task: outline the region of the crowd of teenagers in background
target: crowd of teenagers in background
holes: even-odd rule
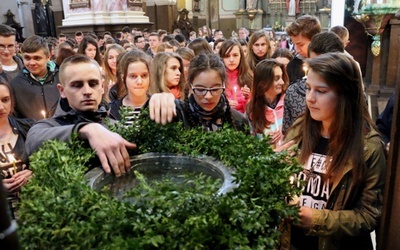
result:
[[[38,150],[45,141],[55,139],[67,142],[75,132],[94,149],[104,171],[120,176],[130,169],[128,149],[137,147],[133,142],[128,142],[119,135],[108,130],[104,123],[106,117],[121,121],[121,107],[128,107],[126,126],[136,126],[142,110],[149,109],[151,119],[163,124],[180,120],[186,128],[201,127],[210,132],[229,127],[259,138],[259,143],[269,143],[277,153],[297,145],[299,150],[292,153],[304,167],[296,177],[306,184],[298,200],[300,222],[293,223],[291,232],[281,238],[293,249],[374,249],[370,234],[377,227],[380,217],[386,162],[386,152],[390,137],[391,118],[393,111],[393,98],[375,123],[368,112],[360,66],[345,49],[350,40],[346,27],[337,26],[323,33],[317,17],[306,15],[300,17],[286,28],[286,35],[276,35],[273,31],[257,30],[251,33],[245,28],[239,28],[237,36],[225,37],[221,30],[212,31],[205,26],[185,37],[178,28],[171,33],[164,30],[153,31],[126,27],[116,34],[105,32],[101,34],[77,32],[70,36],[61,33],[58,38],[28,37],[21,45],[15,42],[15,29],[0,24],[0,162],[2,182],[7,191],[14,218],[18,219],[18,191],[35,176],[29,168],[28,156]]]

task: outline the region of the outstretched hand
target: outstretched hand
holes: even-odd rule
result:
[[[174,116],[176,116],[175,98],[173,94],[169,93],[156,93],[158,94],[153,94],[150,99],[149,104],[150,118],[156,122],[156,123],[160,123],[164,125],[172,121]]]
[[[89,141],[91,148],[95,150],[96,154],[99,158],[103,168],[106,173],[110,173],[111,169],[117,177],[120,176],[128,171],[130,167],[130,157],[128,153],[127,148],[131,149],[136,148],[136,144],[128,142],[124,139],[118,134],[110,131],[104,127],[100,124],[96,123],[91,123],[82,127],[79,131],[79,135],[81,139],[85,139]]]

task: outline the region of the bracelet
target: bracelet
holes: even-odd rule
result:
[[[2,240],[6,238],[8,236],[15,232],[18,227],[16,222],[17,221],[13,220],[8,228],[4,230],[4,231],[0,233],[0,240]]]

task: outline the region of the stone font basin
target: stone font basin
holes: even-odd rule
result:
[[[189,173],[193,176],[193,174],[201,173],[212,178],[221,180],[221,187],[217,190],[218,194],[223,194],[230,191],[238,185],[233,183],[234,179],[232,175],[233,171],[211,157],[203,156],[197,157],[193,157],[174,154],[154,153],[148,153],[131,157],[131,171],[127,174],[118,178],[111,174],[107,174],[99,167],[91,170],[84,176],[88,179],[90,187],[95,190],[100,190],[105,186],[109,187],[113,197],[122,200],[125,193],[131,190],[138,185],[138,181],[133,173],[134,169],[141,173],[147,181],[156,180],[160,180],[163,178],[168,177],[177,182],[179,182],[183,175]]]

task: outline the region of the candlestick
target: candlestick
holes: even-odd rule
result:
[[[234,100],[237,101],[237,86],[234,86]]]
[[[44,110],[42,110],[41,113],[43,117],[43,119],[46,119],[46,111]]]

